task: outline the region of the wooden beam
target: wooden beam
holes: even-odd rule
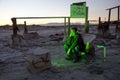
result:
[[[14,17],[12,18],[21,19],[39,19],[52,18],[70,18],[68,17]]]
[[[120,5],[118,6],[116,6],[111,8],[105,9],[108,10],[114,9],[120,7]]]
[[[87,20],[90,22],[98,22],[98,20]]]

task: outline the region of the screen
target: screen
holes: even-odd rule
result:
[[[71,18],[85,18],[86,16],[86,3],[80,3],[76,4],[72,4],[71,7],[71,16],[70,14]]]

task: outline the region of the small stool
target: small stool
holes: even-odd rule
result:
[[[104,50],[104,56],[103,60],[105,63],[106,59],[106,46],[102,45],[97,45],[98,48],[103,48]]]

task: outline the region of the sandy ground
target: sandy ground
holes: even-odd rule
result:
[[[115,39],[116,38],[110,39],[104,39],[100,37],[98,37],[95,39],[96,45],[95,43],[96,56],[96,60],[94,61],[92,61],[86,64],[82,63],[81,61],[77,63],[73,63],[70,61],[65,60],[65,52],[63,48],[63,44],[62,42],[57,40],[50,37],[50,35],[58,34],[62,34],[63,33],[63,29],[61,28],[45,28],[43,29],[37,29],[36,32],[38,32],[40,36],[41,37],[37,39],[33,39],[26,41],[28,42],[27,46],[12,46],[11,43],[11,39],[10,37],[12,33],[12,30],[8,29],[1,29],[0,32],[0,80],[120,80],[120,42]],[[39,47],[41,48],[48,49],[50,52],[51,56],[52,68],[42,71],[38,73],[33,74],[28,71],[25,59],[24,58],[25,56],[29,54],[30,51],[35,49]],[[100,49],[96,47],[99,44],[103,44],[107,46],[107,58],[105,62],[103,62],[103,49]],[[90,28],[90,33],[97,34],[96,27],[92,27],[94,28]],[[22,31],[19,33],[22,34]]]

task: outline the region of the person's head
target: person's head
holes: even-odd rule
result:
[[[76,27],[71,29],[74,30],[76,32],[77,32],[77,28]]]
[[[76,34],[77,30],[77,28],[72,28],[70,32],[70,36],[74,36]]]

